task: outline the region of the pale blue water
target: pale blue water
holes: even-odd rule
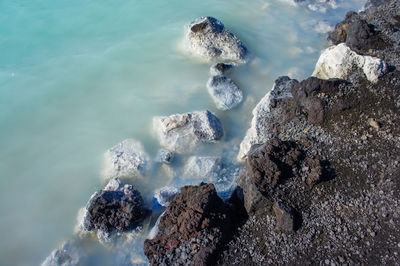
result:
[[[101,185],[99,179],[103,152],[126,138],[134,138],[142,142],[150,154],[154,155],[158,147],[157,141],[149,134],[152,116],[206,109],[213,111],[222,119],[226,134],[225,141],[238,145],[243,137],[251,118],[251,109],[268,90],[277,76],[289,73],[296,78],[302,78],[311,74],[321,48],[326,46],[326,35],[315,31],[321,21],[330,26],[341,20],[348,9],[359,10],[364,0],[339,1],[337,9],[327,8],[326,13],[311,11],[304,5],[296,7],[284,1],[270,0],[205,0],[201,1],[153,0],[0,0],[0,9],[0,233],[0,265],[37,265],[64,240],[71,238],[77,211]],[[208,77],[208,65],[186,57],[178,48],[183,35],[183,27],[198,16],[211,15],[223,21],[227,28],[239,36],[252,53],[252,62],[234,72],[233,78],[243,90],[246,98],[239,108],[226,112],[217,111],[205,87]]]

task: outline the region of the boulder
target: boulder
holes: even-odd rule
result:
[[[120,232],[132,229],[142,221],[150,212],[144,207],[144,203],[140,193],[131,185],[123,185],[118,178],[112,178],[104,189],[93,194],[86,206],[86,211],[81,224],[82,230],[87,231],[97,230],[102,233],[109,234],[115,231]]]
[[[60,248],[53,250],[51,253],[45,260],[41,265],[44,266],[71,266],[78,265],[81,261],[82,253],[79,247],[72,241],[67,241],[62,244]]]
[[[253,117],[251,122],[251,126],[248,130],[243,140],[240,145],[240,149],[237,158],[239,161],[244,160],[252,145],[263,143],[269,139],[273,130],[273,127],[278,123],[284,122],[293,118],[294,114],[295,106],[291,93],[291,87],[298,83],[297,81],[284,76],[285,77],[279,77],[275,82],[271,91],[266,94],[252,111]]]
[[[234,64],[245,63],[248,52],[244,44],[233,34],[226,30],[222,22],[212,17],[200,17],[194,21],[187,27],[184,41],[186,50],[195,56],[211,61],[229,62]]]
[[[221,75],[217,75],[219,76],[214,76],[209,79],[207,83],[208,92],[209,92],[212,98],[216,104],[218,109],[223,110],[227,110],[231,109],[235,107],[242,101],[243,97],[243,93],[238,87],[231,79]]]
[[[170,150],[181,153],[190,152],[200,142],[215,142],[222,138],[223,134],[223,129],[221,123],[217,117],[208,110],[181,114],[177,114],[168,116],[159,116],[153,118],[153,127],[157,135],[161,145]]]
[[[158,232],[153,239],[147,239],[144,244],[144,251],[149,260],[151,265],[169,264],[198,265],[206,265],[215,264],[219,250],[228,238],[232,236],[234,226],[228,205],[223,202],[218,196],[213,184],[202,183],[198,186],[186,186],[181,188],[181,192],[175,196],[160,219],[158,226]]]
[[[371,24],[369,24],[356,13],[354,12],[348,12],[346,15],[345,20],[341,22],[336,25],[334,30],[330,33],[328,39],[332,41],[336,45],[344,43],[354,51],[358,53],[364,54],[369,53],[370,49],[378,50],[382,50],[386,46],[384,41],[380,38],[379,34]]]
[[[336,78],[343,79],[349,79],[355,70],[359,70],[363,72],[368,80],[373,83],[377,82],[379,78],[386,74],[389,70],[388,65],[381,59],[369,56],[363,56],[356,53],[349,48],[345,43],[341,43],[341,44],[327,48],[321,54],[312,76],[324,79]]]
[[[290,180],[298,180],[307,187],[311,187],[321,181],[323,176],[323,168],[319,157],[309,157],[296,142],[288,141],[282,141],[276,138],[272,138],[262,145],[253,145],[248,154],[244,169],[241,173],[237,184],[241,187],[243,193],[244,205],[248,213],[252,213],[256,210],[260,209],[260,206],[271,208],[273,203],[273,196],[277,190],[278,185]]]
[[[212,76],[223,75],[228,72],[229,72],[229,70],[233,69],[234,66],[231,64],[219,63],[215,63],[217,64],[212,65],[210,69],[210,73]]]
[[[132,178],[141,177],[146,174],[149,168],[149,157],[145,151],[141,143],[133,139],[127,139],[106,151],[104,155],[103,172],[103,178],[107,180],[112,177],[125,177]]]
[[[174,187],[164,187],[157,190],[156,191],[154,197],[161,206],[166,207],[173,199],[178,192],[178,189]]]
[[[174,153],[171,151],[164,149],[159,149],[156,156],[156,161],[160,163],[170,164],[172,161],[174,157]]]
[[[221,169],[221,158],[214,156],[191,156],[186,163],[184,170],[183,176],[182,177],[186,179],[199,179],[203,181],[214,182],[218,176]]]

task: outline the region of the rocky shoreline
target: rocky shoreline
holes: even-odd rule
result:
[[[356,13],[350,11],[329,36],[333,45],[322,52],[312,76],[300,82],[288,77],[279,77],[272,88],[254,109],[251,126],[241,144],[237,159],[244,162],[236,181],[237,186],[227,200],[221,199],[214,185],[203,183],[178,189],[166,187],[159,190],[155,196],[159,209],[145,205],[139,191],[131,185],[124,185],[123,180],[142,180],[152,163],[172,173],[170,166],[175,154],[187,154],[203,143],[213,143],[220,140],[224,133],[220,120],[208,110],[153,118],[153,128],[163,148],[153,162],[137,141],[128,139],[106,152],[105,178],[113,177],[104,189],[93,194],[82,214],[77,227],[78,242],[98,240],[105,245],[114,246],[122,252],[121,265],[147,264],[127,255],[133,241],[144,241],[144,252],[151,265],[255,265],[276,264],[363,265],[376,264],[399,265],[400,257],[400,179],[400,111],[400,1],[367,1],[366,10]],[[218,109],[227,110],[234,108],[242,102],[242,92],[232,80],[225,76],[225,72],[247,61],[249,51],[236,36],[226,30],[221,22],[211,17],[202,17],[191,23],[185,36],[188,52],[215,63],[210,70],[212,76],[208,82],[208,90]],[[214,156],[190,156],[182,174],[212,181],[223,175],[231,175],[235,170],[222,170],[221,158]],[[85,264],[85,254],[72,242],[68,242],[49,256],[42,265],[74,265]],[[143,229],[144,220],[154,226],[149,235],[135,238],[135,233]],[[123,244],[114,244],[115,239]],[[128,251],[123,253],[121,246]]]

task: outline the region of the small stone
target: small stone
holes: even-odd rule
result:
[[[377,121],[371,118],[371,119],[368,120],[369,125],[377,130],[379,130],[381,126],[380,125]]]
[[[294,216],[292,210],[284,205],[283,203],[279,202],[275,202],[273,208],[277,221],[276,227],[275,229],[276,231],[281,232],[289,233],[294,231]]]
[[[340,263],[344,263],[345,261],[345,260],[342,256],[338,256],[338,259]]]

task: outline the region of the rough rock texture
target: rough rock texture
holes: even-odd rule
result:
[[[369,56],[363,56],[356,53],[348,47],[345,43],[341,43],[341,44],[327,48],[322,52],[312,75],[319,78],[324,79],[336,78],[345,79],[349,79],[351,75],[355,71],[360,70],[365,74],[367,79],[372,82],[375,83],[384,75],[389,71],[388,65],[381,59]]]
[[[108,234],[114,231],[121,232],[131,229],[143,220],[150,212],[144,207],[144,203],[139,191],[135,190],[132,185],[124,185],[116,178],[110,180],[105,189],[97,192],[92,195],[86,207],[86,212],[82,222],[82,229],[85,231],[98,230],[107,234]]]
[[[174,187],[163,187],[156,191],[154,197],[161,206],[166,207],[173,199],[178,192],[178,189]]]
[[[216,156],[191,156],[187,161],[184,168],[184,172],[181,178],[199,179],[203,181],[211,182],[215,181],[220,173],[221,169],[221,158]]]
[[[283,111],[293,112],[292,120],[282,121],[279,114],[268,119],[277,121],[277,131],[268,132],[281,143],[271,157],[269,150],[264,151],[268,143],[253,147],[247,159],[253,161],[242,170],[236,197],[243,199],[250,215],[226,249],[218,262],[222,265],[398,265],[400,260],[400,197],[398,191],[400,187],[400,130],[397,126],[400,122],[400,73],[398,69],[400,60],[398,47],[399,41],[398,21],[400,1],[391,1],[359,13],[359,17],[372,27],[385,43],[386,47],[367,47],[374,42],[358,48],[365,55],[381,58],[395,67],[372,84],[361,70],[351,69],[349,80],[331,80],[325,81],[315,78],[310,78],[292,87],[294,107]],[[319,162],[322,167],[322,182],[310,187],[294,176],[288,166],[286,174],[277,166],[293,157],[296,148],[285,151],[288,146],[282,143],[290,143],[302,151],[305,157],[324,159]],[[293,210],[294,232],[287,234],[275,230],[279,222],[271,206],[278,201]],[[348,31],[345,39],[359,36],[353,31]],[[310,167],[305,165],[294,168],[310,172]],[[274,168],[280,171],[267,171]],[[271,172],[278,173],[275,177]]]
[[[191,23],[186,30],[185,41],[186,49],[194,55],[209,60],[236,64],[245,62],[248,52],[244,44],[233,34],[226,30],[222,22],[212,17],[200,17]]]
[[[82,252],[80,251],[79,247],[76,246],[73,241],[69,241],[64,243],[63,243],[60,248],[56,249],[53,251],[51,253],[45,260],[41,265],[44,266],[71,266],[78,265],[81,261]]]
[[[212,76],[223,75],[233,69],[234,66],[231,64],[220,63],[216,63],[210,67],[210,73]]]
[[[295,104],[292,98],[291,91],[292,86],[298,83],[297,80],[293,80],[288,77],[279,77],[276,81],[271,91],[267,93],[263,99],[259,102],[252,112],[253,118],[251,122],[251,126],[247,132],[246,135],[240,145],[240,149],[237,158],[240,161],[245,158],[252,145],[263,143],[269,139],[274,131],[277,130],[276,125],[277,123],[284,122],[293,118],[292,108],[295,108]]]
[[[221,75],[217,75],[210,78],[207,84],[208,91],[216,104],[217,108],[221,110],[227,110],[231,109],[235,107],[242,101],[243,97],[243,93],[238,87],[231,79]]]
[[[161,145],[167,148],[167,149],[181,153],[189,152],[200,142],[214,142],[222,138],[223,134],[223,129],[221,123],[217,117],[209,111],[198,111],[194,112],[181,114],[176,114],[168,116],[154,117],[153,120],[153,127],[159,139]]]
[[[133,139],[127,139],[106,151],[104,155],[103,172],[103,179],[107,180],[113,177],[140,177],[146,174],[149,168],[149,157],[145,151],[141,143]]]
[[[222,244],[232,235],[233,225],[233,220],[230,213],[228,205],[219,198],[213,185],[203,183],[198,186],[186,186],[182,188],[180,193],[176,195],[174,199],[168,206],[165,212],[161,217],[158,227],[158,233],[153,239],[145,241],[144,248],[145,253],[152,265],[209,265],[214,263]]]
[[[170,164],[172,161],[174,157],[174,153],[168,150],[164,149],[160,149],[157,153],[156,157],[156,161],[161,163]]]
[[[275,214],[276,218],[276,224],[275,231],[289,233],[293,232],[295,224],[295,216],[290,208],[286,207],[283,203],[279,202],[275,202],[273,206],[273,210]]]

